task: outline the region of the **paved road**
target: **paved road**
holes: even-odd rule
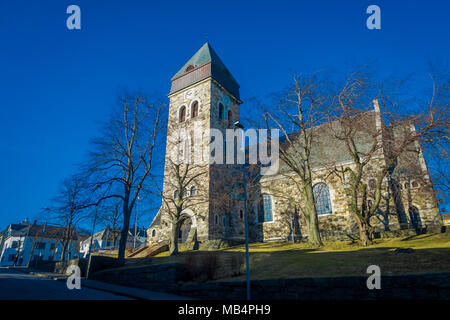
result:
[[[129,298],[102,291],[83,287],[79,290],[69,290],[67,287],[65,282],[53,280],[31,275],[16,270],[0,268],[0,300],[87,300],[128,300]]]

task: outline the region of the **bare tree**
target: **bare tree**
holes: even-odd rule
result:
[[[99,210],[98,215],[98,219],[101,224],[105,227],[109,228],[111,230],[113,246],[115,248],[120,236],[121,225],[123,224],[123,218],[122,220],[123,214],[121,207],[122,203],[116,200],[109,203],[103,206]]]
[[[181,225],[186,217],[182,214],[186,209],[195,207],[207,201],[207,186],[201,183],[199,178],[206,174],[206,170],[196,165],[179,163],[168,159],[166,165],[171,173],[170,177],[166,179],[165,191],[161,193],[162,201],[162,208],[167,215],[171,228],[170,236],[169,240],[170,244],[169,249],[170,255],[174,255],[178,254],[178,237]]]
[[[125,253],[131,214],[138,196],[145,186],[153,168],[152,159],[161,129],[161,115],[165,104],[158,102],[150,102],[142,95],[124,95],[119,98],[118,108],[104,125],[102,135],[93,141],[93,149],[85,166],[85,170],[89,173],[91,185],[98,195],[97,204],[106,199],[115,198],[120,199],[122,208],[123,222],[119,244],[118,257],[119,262],[124,263]]]
[[[351,197],[350,210],[358,223],[361,243],[367,245],[372,243],[373,231],[370,220],[378,211],[383,195],[383,191],[387,177],[396,165],[399,159],[422,153],[419,142],[433,143],[441,139],[448,139],[448,100],[443,100],[438,96],[446,90],[434,85],[430,100],[426,105],[422,104],[418,108],[407,113],[396,110],[397,104],[393,102],[393,97],[378,91],[372,106],[371,91],[367,89],[375,86],[363,69],[359,69],[350,75],[335,95],[329,123],[329,127],[337,141],[342,142],[346,151],[352,160],[350,165],[334,169],[349,186]],[[377,126],[373,125],[373,112],[367,112],[374,108],[377,117],[384,123]],[[373,165],[374,158],[384,156],[384,162]]]
[[[431,178],[434,188],[436,192],[439,203],[442,205],[446,203],[448,204],[450,192],[450,177],[449,173],[450,163],[450,156],[449,152],[450,148],[449,141],[444,141],[444,143],[433,150],[430,150],[428,161],[430,170]],[[448,212],[448,208],[443,207],[442,209],[444,212]]]
[[[87,193],[87,186],[84,179],[79,176],[75,175],[64,179],[61,183],[60,188],[56,196],[52,200],[53,206],[44,209],[44,214],[48,215],[47,218],[49,221],[53,221],[64,226],[64,231],[61,239],[62,249],[61,261],[65,260],[67,249],[71,247],[71,244],[77,234],[76,229],[80,221],[88,217],[86,210],[85,210],[90,202],[90,199]]]
[[[308,241],[315,245],[323,245],[320,235],[319,229],[317,212],[313,190],[313,183],[311,153],[316,135],[317,125],[324,122],[326,113],[325,109],[329,100],[329,95],[326,89],[326,82],[317,74],[310,76],[302,76],[294,78],[294,84],[283,96],[280,102],[277,106],[270,108],[264,108],[264,117],[268,128],[273,125],[280,130],[283,135],[280,142],[279,154],[281,165],[281,174],[285,174],[289,171],[294,173],[296,178],[294,181],[302,199],[302,208],[301,213],[304,217],[307,226],[308,234]]]

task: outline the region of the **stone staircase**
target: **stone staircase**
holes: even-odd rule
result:
[[[162,252],[170,250],[168,244],[164,243],[160,243],[152,246],[146,246],[142,248],[141,248],[134,252],[130,254],[129,254],[127,258],[145,258],[149,257],[154,256]]]

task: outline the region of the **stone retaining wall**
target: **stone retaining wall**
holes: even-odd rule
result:
[[[85,276],[87,271],[88,259],[84,258],[78,258],[67,261],[60,261],[55,263],[54,268],[52,271],[58,273],[62,274],[66,274],[67,268],[71,265],[76,265],[80,267],[81,276],[83,277]]]
[[[187,278],[187,271],[181,264],[175,263],[163,263],[144,267],[132,268],[122,268],[110,270],[106,270],[97,272],[91,276],[92,279],[111,283],[130,286],[159,291],[175,292],[178,288],[178,284]]]
[[[288,299],[295,300],[367,300],[390,299],[441,299],[446,300],[450,299],[450,273],[437,273],[435,274],[403,275],[393,276],[381,276],[381,290],[369,290],[366,285],[367,277],[308,278],[298,279],[278,279],[251,281],[251,295],[254,300],[284,300]],[[216,282],[214,283],[190,283],[180,284],[176,292],[180,295],[209,299],[225,299],[238,300],[245,299],[245,282]]]
[[[428,274],[381,276],[381,290],[368,290],[366,284],[368,276],[324,278],[303,278],[281,279],[259,280],[251,281],[251,289],[252,299],[260,300],[265,299],[273,300],[282,299],[307,300],[363,300],[386,299],[450,299],[450,273],[432,273]],[[117,284],[137,287],[157,291],[169,292],[184,296],[205,299],[236,300],[245,299],[245,281],[220,282],[184,282],[187,275],[182,265],[170,263],[130,269],[105,270],[94,275],[93,279]]]

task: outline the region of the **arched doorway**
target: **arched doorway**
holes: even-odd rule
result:
[[[192,221],[190,217],[188,216],[183,216],[180,221],[180,226],[179,230],[178,239],[179,243],[183,243],[187,242],[189,234],[192,228]]]
[[[197,224],[195,214],[189,209],[187,209],[182,212],[180,222],[180,226],[179,230],[178,239],[179,243],[188,243],[192,242],[196,243],[197,241]]]

